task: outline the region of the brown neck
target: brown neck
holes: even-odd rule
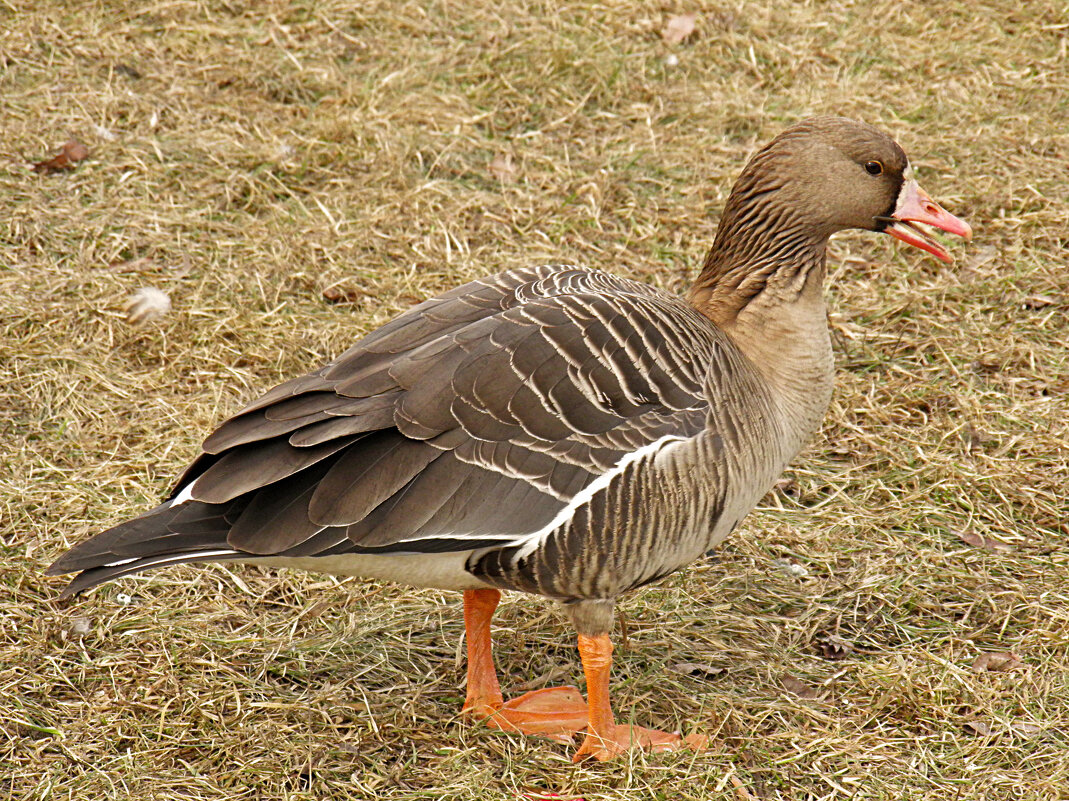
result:
[[[789,209],[762,201],[764,193],[741,200],[737,192],[729,200],[713,245],[707,256],[702,270],[688,294],[689,302],[722,329],[730,330],[736,317],[760,297],[762,308],[774,307],[777,302],[788,303],[796,301],[805,292],[821,293],[828,233],[815,231]]]
[[[742,209],[729,203],[715,242],[688,297],[690,303],[726,333],[766,380],[781,403],[791,429],[804,439],[819,423],[831,394],[833,363],[823,293],[828,233],[813,236],[811,228],[789,218],[788,213],[762,209]]]

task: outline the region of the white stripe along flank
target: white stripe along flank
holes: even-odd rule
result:
[[[608,487],[612,480],[630,465],[652,454],[656,454],[671,443],[686,442],[684,438],[672,435],[666,435],[657,440],[623,456],[613,468],[600,475],[574,496],[568,504],[550,522],[540,529],[516,540],[514,544],[522,546],[515,556],[515,561],[522,560],[538,549],[551,534],[566,525],[583,505],[587,503],[600,491]]]

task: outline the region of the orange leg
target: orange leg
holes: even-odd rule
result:
[[[578,635],[578,645],[586,677],[589,709],[589,725],[585,739],[572,761],[578,761],[589,755],[603,761],[611,758],[631,748],[645,748],[655,752],[673,751],[688,747],[700,750],[706,746],[707,738],[702,735],[691,735],[685,738],[678,735],[640,727],[616,724],[610,704],[609,685],[613,646],[607,633],[594,636]]]
[[[501,596],[500,590],[468,590],[463,593],[467,654],[467,693],[463,711],[480,718],[489,716],[502,706],[503,700],[493,659],[490,622]]]
[[[490,622],[501,596],[500,591],[492,589],[466,590],[463,597],[468,659],[467,697],[462,711],[479,719],[486,719],[487,725],[504,730],[543,735],[564,742],[571,742],[571,735],[587,727],[587,706],[576,687],[547,688],[530,692],[507,703],[503,702],[492,654]]]

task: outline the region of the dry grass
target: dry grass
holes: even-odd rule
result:
[[[1069,97],[1068,10],[1064,2],[848,2],[692,4],[496,2],[44,2],[0,4],[0,459],[0,797],[16,799],[508,799],[542,790],[591,799],[1049,799],[1069,797],[1069,611],[1066,232]],[[753,148],[799,117],[826,110],[863,118],[892,130],[913,155],[927,189],[975,226],[978,237],[954,269],[870,235],[838,240],[832,304],[841,376],[826,428],[778,491],[718,557],[624,601],[628,632],[614,681],[621,715],[714,734],[712,751],[573,767],[563,746],[491,732],[461,721],[460,612],[456,596],[305,575],[190,567],[124,581],[62,606],[40,570],[65,547],[152,504],[213,424],[256,392],[322,361],[417,299],[479,274],[546,260],[576,261],[681,289],[703,254],[731,180]],[[568,627],[542,601],[514,598],[499,614],[501,666],[510,685],[580,679]],[[169,292],[175,311],[138,329],[123,322],[123,299],[146,284]],[[91,157],[66,174],[36,175],[26,164],[50,156],[72,134],[90,146]],[[699,9],[698,36],[670,49],[658,35],[671,12]],[[1012,672],[971,671],[983,651],[1015,651],[1024,664]],[[1009,548],[986,549],[962,542],[960,534],[996,538]]]

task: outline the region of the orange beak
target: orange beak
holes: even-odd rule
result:
[[[921,223],[970,240],[972,236],[971,228],[967,223],[951,214],[938,205],[917,183],[915,179],[910,178],[903,184],[895,210],[891,216],[876,218],[886,224],[884,232],[899,240],[928,252],[945,262],[950,263],[954,260],[942,245],[915,223]]]

